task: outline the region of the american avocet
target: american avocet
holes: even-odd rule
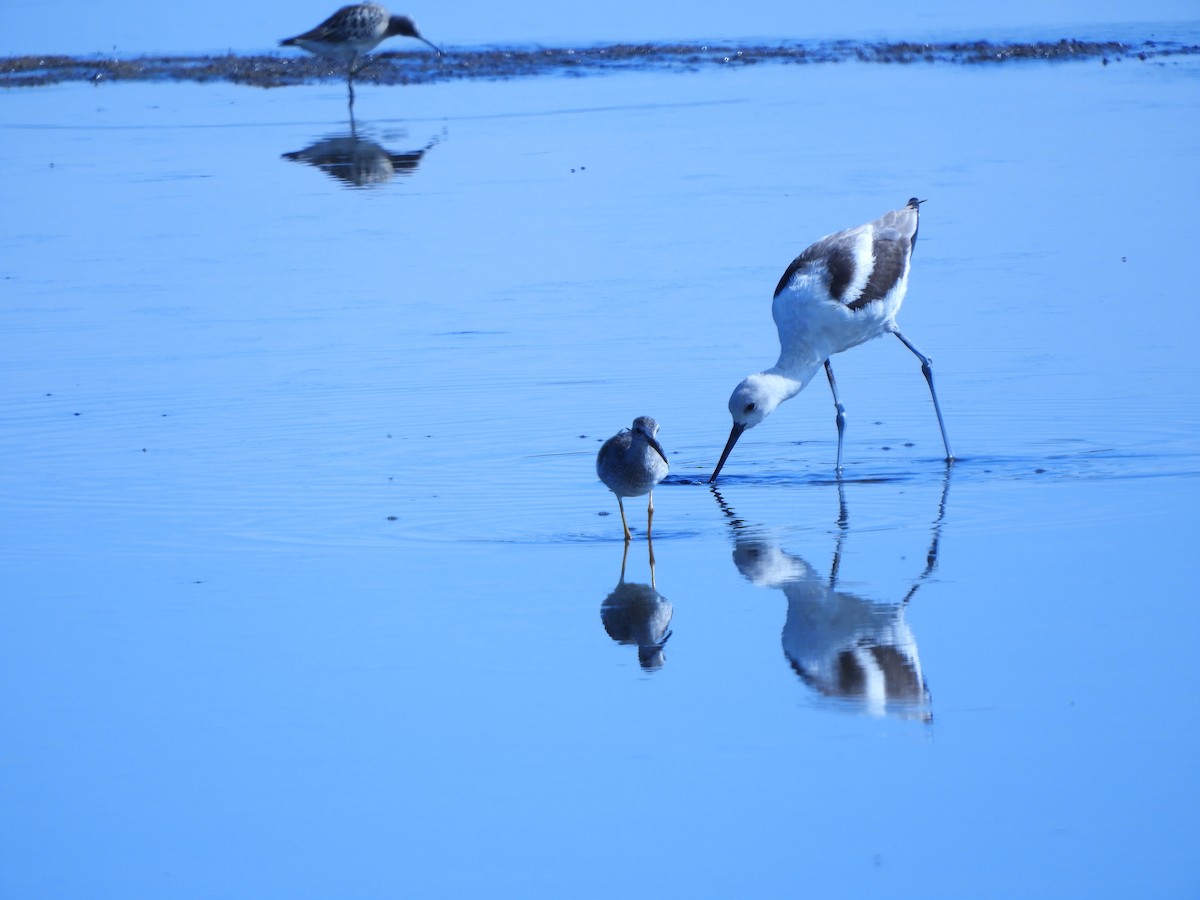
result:
[[[597,473],[602,482],[617,496],[624,530],[625,542],[631,541],[631,536],[623,509],[623,498],[649,494],[647,536],[650,537],[653,517],[653,489],[667,474],[668,466],[664,451],[656,436],[660,426],[652,417],[640,416],[633,421],[632,429],[624,430],[605,441],[598,454],[596,464]]]
[[[748,376],[734,389],[728,404],[734,425],[709,483],[714,483],[741,433],[763,421],[781,402],[797,395],[824,366],[834,398],[838,439],[836,470],[841,473],[845,410],[840,401],[829,357],[883,334],[892,333],[921,361],[921,369],[928,384],[942,436],[947,462],[953,459],[933,381],[931,361],[900,333],[894,321],[906,293],[912,252],[918,232],[919,202],[913,197],[902,209],[891,211],[872,222],[826,236],[804,250],[787,268],[776,288],[772,308],[781,346],[778,362],[768,370]]]
[[[323,22],[308,32],[279,41],[281,46],[298,46],[312,53],[346,62],[348,66],[348,84],[353,102],[353,77],[360,70],[359,59],[373,49],[386,38],[397,36],[411,37],[424,42],[441,56],[442,50],[423,37],[410,17],[390,14],[383,6],[371,3],[343,6]]]

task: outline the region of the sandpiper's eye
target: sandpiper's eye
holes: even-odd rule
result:
[[[750,413],[754,411],[757,405],[753,402],[746,404],[745,411],[746,413]]]

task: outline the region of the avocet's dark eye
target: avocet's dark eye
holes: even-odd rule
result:
[[[745,410],[746,414],[754,411],[757,405],[753,402],[746,404]]]

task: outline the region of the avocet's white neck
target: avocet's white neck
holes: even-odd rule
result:
[[[809,364],[785,366],[778,364],[772,368],[749,376],[738,385],[729,401],[729,408],[735,422],[751,428],[769,415],[783,402],[800,393],[820,368],[824,359]]]
[[[784,382],[791,382],[798,385],[782,399],[789,399],[805,387],[813,378],[821,368],[827,356],[819,356],[816,351],[809,353],[795,353],[798,348],[793,347],[781,354],[776,365],[760,374],[777,378]]]

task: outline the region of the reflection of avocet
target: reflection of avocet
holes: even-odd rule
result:
[[[440,139],[436,136],[423,148],[403,153],[393,153],[380,145],[359,135],[352,121],[352,130],[349,134],[331,135],[320,139],[302,150],[283,154],[282,158],[314,166],[345,185],[355,187],[369,187],[384,184],[397,176],[410,176],[415,173],[424,156]]]
[[[841,504],[840,528],[828,577],[822,574],[801,557],[783,550],[776,541],[760,532],[752,533],[734,519],[735,536],[734,561],[740,573],[756,586],[782,589],[789,603],[782,635],[783,650],[802,681],[825,696],[849,701],[862,711],[874,715],[892,714],[932,721],[931,700],[920,664],[916,639],[904,618],[906,606],[937,565],[941,521],[944,515],[949,482],[948,467],[925,568],[912,582],[902,599],[894,602],[874,601],[838,588],[838,576],[847,520],[844,499]],[[733,519],[733,512],[714,488],[714,493],[724,512]]]
[[[621,644],[637,644],[639,663],[644,670],[651,671],[661,668],[665,661],[663,649],[671,634],[670,627],[673,611],[671,603],[657,591],[655,584],[655,565],[652,544],[650,550],[651,585],[625,582],[625,572],[629,543],[625,543],[619,582],[601,604],[601,617],[605,630],[613,640]]]

